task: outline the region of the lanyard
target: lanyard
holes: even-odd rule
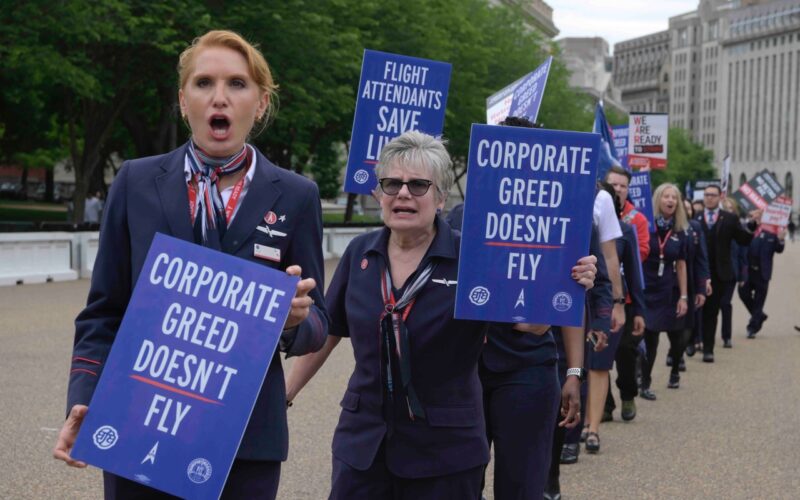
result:
[[[667,242],[672,233],[672,229],[670,229],[666,234],[664,239],[662,240],[658,234],[657,232],[656,235],[658,239],[659,251],[659,257],[662,261],[664,258],[664,249]]]
[[[229,226],[238,204],[244,184],[245,176],[243,176],[234,186],[231,195],[225,208],[226,222]],[[196,212],[197,191],[195,185],[191,182],[188,183],[189,199],[189,206],[192,224],[194,224]],[[207,210],[211,210],[211,207],[206,207]]]

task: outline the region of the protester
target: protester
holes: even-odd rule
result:
[[[796,225],[794,221],[794,214],[790,214],[788,225],[787,227],[790,238],[793,243],[795,240]]]
[[[113,183],[104,215],[99,247],[86,308],[78,315],[68,396],[68,417],[59,435],[53,456],[73,466],[85,467],[69,454],[129,301],[154,235],[159,232],[304,277],[299,283],[280,342],[280,349],[293,357],[320,349],[326,338],[328,318],[317,283],[323,283],[322,230],[320,201],[315,183],[276,166],[244,141],[266,123],[273,109],[276,86],[262,54],[238,34],[228,31],[211,31],[196,39],[182,54],[178,63],[180,110],[192,134],[189,142],[168,154],[125,162]],[[288,441],[284,376],[278,351],[271,362],[222,494],[232,498],[276,498],[282,461],[287,459]],[[105,472],[104,491],[108,498],[156,498],[160,494],[149,487]],[[270,236],[258,230],[268,212],[282,215],[274,226],[288,237]],[[253,247],[262,243],[278,248],[280,258],[273,262],[255,258]]]
[[[610,331],[612,299],[611,285],[600,246],[597,228],[592,224],[589,253],[597,257],[595,285],[588,293],[586,307],[587,314],[589,321],[586,326],[587,338],[592,338],[594,342],[588,341],[587,345],[594,344],[583,352],[588,355],[588,351],[601,351],[607,347],[608,338],[605,332]],[[560,464],[568,464],[577,463],[580,446],[578,440],[570,443],[564,443],[568,429],[562,425],[557,425],[553,434],[553,442],[550,448],[551,454],[550,468],[544,496],[545,500],[557,500],[561,499],[560,484]],[[567,327],[553,327],[558,348],[558,365],[560,382],[563,387],[567,380],[567,360],[563,334]],[[581,397],[585,399],[586,384],[582,384]],[[581,379],[585,381],[585,369]]]
[[[696,215],[696,219],[701,222],[706,239],[708,253],[712,292],[703,307],[703,361],[709,363],[714,362],[714,350],[717,325],[717,318],[725,297],[730,295],[730,291],[735,285],[735,280],[731,249],[731,244],[734,240],[740,245],[748,245],[753,238],[753,234],[743,227],[737,215],[720,209],[720,201],[721,191],[718,185],[710,185],[704,189],[704,210]],[[722,337],[730,339],[730,332],[723,330]]]
[[[739,288],[739,295],[751,316],[747,326],[747,337],[753,339],[761,329],[768,316],[764,312],[764,306],[772,273],[774,253],[782,253],[785,245],[786,228],[781,229],[777,235],[760,229],[746,250],[747,260],[747,266],[743,283]]]
[[[559,357],[553,331],[548,331],[540,335],[532,335],[514,330],[511,324],[493,323],[490,327],[479,365],[479,374],[483,390],[484,412],[488,442],[494,445],[494,494],[497,499],[526,497],[541,498],[550,464],[553,434],[558,424],[558,400],[566,407],[570,401],[577,405],[580,401],[580,381],[578,376],[566,377],[562,388],[556,363]],[[564,359],[569,367],[583,367],[584,328],[560,328],[565,348]],[[453,229],[460,231],[463,223],[463,203],[449,213],[446,220]],[[502,121],[499,125],[535,128],[535,124],[524,118],[511,116]]]
[[[438,216],[454,180],[449,156],[440,140],[418,132],[406,132],[383,147],[376,170],[381,192],[377,193],[386,227],[355,238],[345,251],[326,295],[332,321],[329,338],[321,352],[296,360],[288,379],[288,398],[292,401],[343,337],[350,337],[356,364],[341,404],[343,409],[333,439],[333,465],[331,499],[370,498],[479,498],[485,464],[490,460],[483,410],[483,393],[478,375],[479,360],[489,325],[485,322],[454,319],[456,287],[448,285],[457,280],[460,235]],[[572,277],[587,288],[594,284],[595,257],[584,257],[572,271]],[[577,401],[571,399],[561,411],[564,425],[578,421]],[[512,328],[530,335],[546,334],[548,326],[516,324]],[[497,328],[492,335],[521,335],[510,328]],[[541,387],[547,395],[555,389]]]
[[[746,275],[747,259],[747,246],[739,245],[735,239],[730,242],[731,247],[730,251],[733,274],[733,281],[734,286],[724,288],[724,295],[720,296],[721,335],[724,348],[732,348],[732,332],[733,328],[732,323],[733,318],[732,305],[732,301],[736,286],[735,283],[743,283]],[[722,209],[734,214],[743,222],[737,202],[732,197],[725,197],[720,202]]]
[[[642,287],[641,263],[650,253],[650,237],[649,224],[645,216],[633,207],[627,197],[631,176],[629,172],[619,167],[612,167],[606,177],[613,188],[619,203],[617,210],[623,237],[616,240],[617,250],[622,266],[626,320],[614,358],[617,368],[617,377],[616,384],[619,389],[622,402],[621,417],[626,421],[634,420],[636,414],[635,396],[638,392],[636,381],[636,364],[639,352],[638,347],[645,329],[644,312],[645,305]],[[609,386],[606,402],[604,420],[613,420],[612,413],[616,406]],[[644,239],[645,247],[641,246]]]
[[[99,192],[95,193],[89,193],[85,201],[83,222],[88,223],[99,223],[102,209],[102,203]]]
[[[645,280],[645,299],[646,303],[645,316],[645,340],[647,355],[642,367],[642,378],[640,396],[645,399],[656,400],[656,395],[651,389],[651,375],[657,352],[660,332],[667,331],[671,344],[670,355],[674,359],[679,359],[684,347],[685,316],[688,309],[688,300],[686,258],[686,230],[688,223],[680,192],[675,185],[666,183],[658,186],[653,196],[654,217],[656,226],[651,234],[651,249],[648,257],[643,264]],[[668,387],[678,389],[680,377],[677,362],[672,367]]]
[[[688,305],[692,306],[687,314],[692,316],[686,320],[691,323],[691,329],[689,333],[685,352],[690,357],[694,356],[697,350],[702,349],[702,310],[707,298],[712,292],[708,263],[708,255],[706,245],[706,239],[701,224],[694,217],[694,208],[688,201],[684,200],[689,226],[687,230],[687,285],[689,289],[689,297],[695,299]],[[679,371],[685,371],[685,360],[681,357]]]

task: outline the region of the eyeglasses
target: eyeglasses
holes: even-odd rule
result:
[[[394,178],[383,178],[378,181],[382,191],[386,194],[392,196],[397,195],[405,184],[407,187],[409,192],[414,196],[420,197],[426,194],[433,183],[433,181],[425,179],[412,179],[408,181],[404,181]]]

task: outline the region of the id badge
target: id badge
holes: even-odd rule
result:
[[[658,270],[658,274],[657,272],[658,277],[662,277],[663,276],[665,264],[663,260],[660,260]]]

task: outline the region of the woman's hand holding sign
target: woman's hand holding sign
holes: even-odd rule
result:
[[[64,461],[67,465],[79,468],[83,468],[88,467],[86,463],[72,459],[70,454],[75,442],[81,425],[89,407],[85,405],[74,405],[71,410],[59,433],[57,442],[53,452],[53,458]]]
[[[304,321],[308,316],[310,312],[310,307],[314,304],[314,300],[308,295],[316,286],[316,281],[312,278],[301,279],[297,284],[296,294],[292,301],[290,313],[284,327],[286,329],[294,328]],[[301,276],[302,268],[297,265],[293,265],[286,268],[286,273],[293,276]]]

